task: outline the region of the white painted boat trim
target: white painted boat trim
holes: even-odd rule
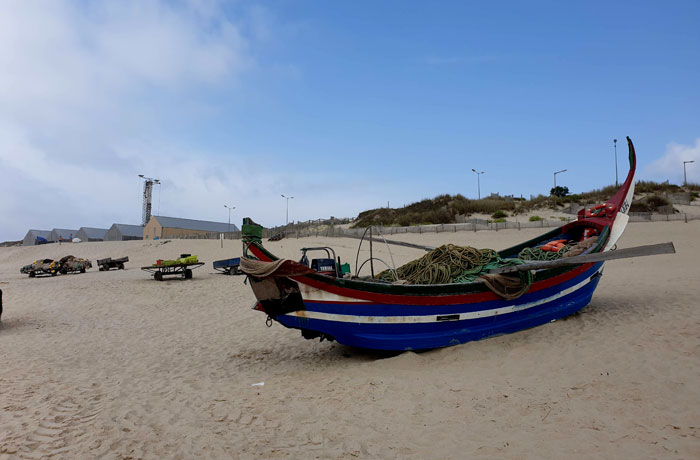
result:
[[[368,324],[399,324],[443,322],[444,320],[438,321],[438,317],[446,315],[455,315],[448,313],[437,315],[399,316],[368,316],[346,315],[302,310],[286,314],[285,316],[295,316],[301,318],[305,318],[349,323]],[[579,283],[553,295],[539,300],[522,304],[517,304],[494,309],[471,312],[467,312],[459,314],[459,320],[465,320],[489,317],[516,312],[529,309],[555,300],[572,293],[582,288],[590,282],[593,276],[589,276],[584,280]],[[602,273],[603,267],[601,266],[594,275]]]

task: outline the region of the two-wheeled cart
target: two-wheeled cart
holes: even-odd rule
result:
[[[99,271],[108,271],[111,269],[125,270],[124,262],[125,263],[129,261],[129,256],[113,259],[109,257],[104,259],[98,259],[96,263],[99,267]]]
[[[192,270],[200,267],[205,264],[201,262],[194,263],[185,263],[153,265],[140,268],[143,270],[152,273],[155,280],[162,281],[165,276],[181,276],[185,279],[191,279],[193,275]]]

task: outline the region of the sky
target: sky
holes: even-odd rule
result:
[[[153,194],[153,214],[227,222],[230,205],[232,223],[248,216],[265,226],[284,225],[288,202],[290,220],[356,216],[361,211],[383,206],[398,207],[446,193],[474,198],[494,193],[529,196],[549,193],[556,170],[558,183],[576,194],[615,183],[615,137],[620,182],[628,171],[625,136],[633,139],[638,155],[638,179],[682,183],[685,160],[688,182],[700,183],[700,2],[599,1],[579,2],[543,1],[455,2],[373,1],[331,2],[312,1],[122,0],[117,1],[5,0],[0,18],[0,241],[22,239],[28,229],[110,227],[114,222],[140,224],[143,182],[138,174],[161,179]],[[480,191],[472,168],[481,171]]]

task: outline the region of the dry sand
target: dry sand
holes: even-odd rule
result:
[[[419,353],[386,354],[365,352],[333,343],[303,340],[299,333],[276,324],[267,329],[264,315],[249,309],[254,299],[243,278],[213,274],[210,261],[241,255],[237,242],[199,241],[92,243],[0,249],[0,288],[4,291],[5,310],[0,327],[0,458],[104,459],[285,458],[539,459],[544,458],[610,459],[700,459],[700,317],[698,273],[700,222],[630,224],[619,247],[674,241],[678,254],[607,262],[605,273],[590,305],[577,315],[530,330],[455,347]],[[130,256],[126,271],[99,272],[32,279],[18,273],[21,266],[39,258],[69,255],[92,258]],[[537,230],[395,235],[430,246],[448,242],[500,249],[541,233]],[[182,252],[196,253],[208,265],[194,272],[194,279],[157,282],[137,268],[159,258],[171,258]],[[300,246],[332,245],[354,267],[357,240],[308,238],[267,244],[278,255],[298,258]],[[393,253],[397,265],[421,255],[418,251],[395,246]]]

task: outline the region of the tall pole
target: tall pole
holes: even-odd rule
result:
[[[616,187],[620,186],[619,185],[618,178],[618,165],[616,151],[616,147],[617,139],[614,139],[614,143],[615,161],[616,181]]]
[[[287,226],[289,222],[288,217],[289,200],[295,198],[292,196],[288,197],[284,195],[281,195],[282,197],[286,199],[286,224]]]
[[[690,161],[685,161],[683,162],[684,172],[684,186],[687,186],[686,166],[687,163],[694,163],[694,160],[688,160]]]
[[[229,213],[228,218],[228,233],[232,232],[231,231],[230,226],[231,212],[234,208],[235,210],[235,206],[233,207],[229,207],[231,206],[224,205],[224,207],[228,209]]]
[[[476,169],[472,168],[472,171],[476,174],[477,174],[478,192],[478,198],[480,201],[480,176],[482,173],[483,175],[485,171],[478,172]]]
[[[142,174],[137,175],[144,180],[143,202],[142,209],[142,226],[145,226],[151,218],[152,200],[152,189],[154,185],[160,184],[160,180],[147,177]]]
[[[555,172],[554,173],[554,185],[555,189],[557,187],[556,182],[556,175],[560,173],[566,172],[568,170],[566,169],[562,170],[559,171]]]

